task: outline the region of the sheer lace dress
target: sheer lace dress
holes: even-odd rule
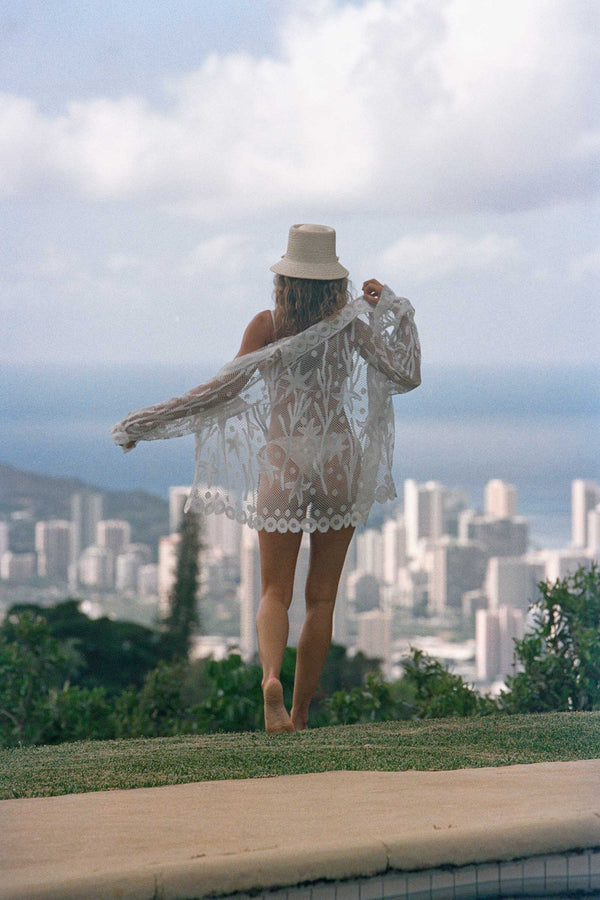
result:
[[[363,298],[352,300],[338,314],[290,337],[286,337],[228,363],[213,379],[171,400],[130,413],[110,430],[117,444],[196,434],[196,475],[185,509],[205,514],[222,514],[255,528],[270,531],[324,531],[365,522],[374,501],[384,502],[397,496],[391,470],[395,435],[392,395],[412,390],[420,384],[420,347],[410,301],[396,297],[386,285],[375,307]]]

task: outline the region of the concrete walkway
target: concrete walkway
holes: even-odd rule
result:
[[[0,899],[5,900],[106,900],[111,897],[170,900],[380,873],[503,860],[600,846],[600,760],[437,772],[343,772],[201,783],[126,791],[113,791],[0,802]]]

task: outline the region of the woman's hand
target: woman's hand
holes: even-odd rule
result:
[[[373,305],[375,305],[379,300],[384,286],[377,280],[372,278],[365,281],[362,287],[365,299]]]

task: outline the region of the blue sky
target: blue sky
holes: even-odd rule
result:
[[[0,311],[4,325],[0,361],[184,362],[218,366],[236,352],[246,321],[271,303],[271,264],[284,252],[289,224],[308,220],[335,225],[340,257],[357,284],[370,275],[387,282],[416,306],[426,362],[443,363],[591,362],[597,359],[600,334],[598,299],[600,283],[600,5],[583,0],[366,0],[362,2],[143,2],[82,3],[0,2]]]

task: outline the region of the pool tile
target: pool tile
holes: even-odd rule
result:
[[[559,892],[568,890],[567,865],[567,857],[563,853],[545,857],[545,869],[546,891],[551,891]]]
[[[589,865],[590,863],[590,889],[596,890],[600,890],[600,851],[595,851],[590,854]]]
[[[477,897],[488,897],[495,894],[497,896],[500,891],[500,877],[499,864],[478,865],[476,871]]]
[[[570,854],[567,857],[567,878],[569,891],[578,890],[585,890],[589,889],[590,883],[590,853]]]
[[[445,870],[441,869],[432,872],[431,891],[432,900],[453,900],[454,896],[454,874],[453,870]]]
[[[396,872],[385,875],[382,879],[383,893],[383,897],[387,900],[405,900],[407,893],[407,875]]]
[[[523,879],[522,894],[525,896],[543,894],[545,890],[545,857],[537,857],[523,860]]]
[[[454,888],[456,900],[474,900],[477,896],[476,870],[475,866],[457,868],[454,872]]]
[[[407,897],[411,900],[431,900],[431,874],[426,871],[422,872],[411,872],[407,874]]]
[[[505,862],[500,864],[500,896],[505,897],[510,897],[521,892],[523,883],[523,866],[521,861],[517,862]]]
[[[312,900],[336,900],[336,884],[318,884],[313,887],[312,892]]]
[[[359,891],[359,883],[356,881],[339,882],[336,887],[336,900],[360,900]]]
[[[359,896],[360,900],[382,900],[383,896],[383,889],[382,878],[373,878],[366,881],[362,881],[359,886],[360,891]]]

